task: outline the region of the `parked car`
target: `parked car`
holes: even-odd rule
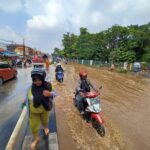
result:
[[[17,76],[17,72],[16,68],[11,67],[8,63],[2,62],[0,62],[0,85],[2,85],[4,81],[8,80],[12,78],[16,78]]]

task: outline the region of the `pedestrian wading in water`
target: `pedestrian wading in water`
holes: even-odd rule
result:
[[[53,102],[52,101],[55,96],[56,96],[56,92],[54,91],[52,86],[51,83],[45,81],[46,74],[45,70],[38,68],[36,68],[32,70],[31,75],[32,80],[32,84],[28,91],[27,102],[26,100],[29,110],[29,122],[32,134],[33,134],[33,140],[30,146],[31,150],[34,150],[37,144],[38,144],[40,140],[39,131],[42,124],[43,130],[44,128],[45,135],[48,135],[50,131],[49,130],[48,126],[49,120],[50,110],[51,110],[53,106]]]

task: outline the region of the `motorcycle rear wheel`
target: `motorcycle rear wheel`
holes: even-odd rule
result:
[[[98,120],[92,119],[92,125],[96,130],[98,134],[102,137],[106,136],[105,135],[105,130],[104,126],[97,121]]]
[[[73,98],[73,103],[76,108],[77,106],[77,104],[75,98]]]

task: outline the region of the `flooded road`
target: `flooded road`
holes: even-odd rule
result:
[[[0,150],[4,150],[6,145],[13,130],[15,126],[21,112],[21,104],[25,97],[27,89],[31,83],[30,74],[31,68],[25,69],[18,68],[18,77],[9,81],[5,82],[1,87],[0,85],[0,136]]]
[[[150,80],[146,78],[131,75],[127,74],[122,74],[110,71],[106,69],[100,69],[92,68],[81,65],[75,64],[69,65],[64,65],[65,71],[65,79],[63,84],[61,86],[60,84],[56,85],[56,88],[59,92],[60,96],[56,102],[56,108],[63,113],[59,113],[60,117],[63,117],[66,121],[69,128],[63,132],[67,133],[69,129],[69,136],[73,138],[74,149],[93,150],[149,150],[150,148],[150,120],[149,116],[150,110]],[[89,74],[89,78],[98,88],[101,84],[103,87],[101,91],[101,99],[103,115],[102,116],[105,121],[106,132],[106,136],[102,138],[97,133],[92,127],[92,125],[84,121],[74,106],[72,100],[74,95],[73,94],[77,79],[78,79],[78,73],[80,69],[86,69]],[[66,147],[61,146],[60,150],[65,150]],[[68,147],[70,145],[68,142]],[[59,126],[63,126],[65,123],[64,124]]]
[[[121,130],[125,145],[128,145],[129,149],[136,150],[140,150],[142,149],[146,150],[150,149],[150,142],[149,144],[150,136],[150,117],[149,119],[148,115],[150,112],[150,80],[146,78],[143,78],[138,76],[134,76],[123,74],[121,74],[110,72],[106,70],[101,70],[100,69],[99,74],[100,75],[96,74],[92,76],[97,79],[96,80],[92,79],[96,82],[98,78],[99,80],[104,87],[102,91],[103,109],[104,113],[108,115],[111,120],[116,124],[118,129]],[[107,123],[110,120],[106,120]]]
[[[150,150],[150,120],[149,116],[150,110],[150,80],[139,76],[135,76],[127,74],[121,74],[104,69],[98,69],[76,64],[68,64],[63,66],[65,71],[64,83],[60,84],[55,81],[54,67],[51,67],[50,73],[52,78],[52,82],[54,86],[57,91],[58,95],[55,100],[56,115],[56,119],[58,136],[59,146],[60,150],[120,150]],[[31,82],[30,75],[30,69],[22,70],[24,69],[18,69],[18,78],[5,83],[4,85],[0,87],[0,134],[6,136],[0,136],[0,150],[3,150],[7,140],[15,125],[19,116],[21,109],[20,105],[23,100],[25,96],[26,91]],[[97,133],[90,123],[85,122],[73,104],[74,91],[78,77],[78,72],[82,69],[87,70],[89,79],[98,87],[101,85],[104,87],[101,90],[101,96],[102,109],[103,113],[102,116],[105,121],[106,132],[106,136],[102,138]]]

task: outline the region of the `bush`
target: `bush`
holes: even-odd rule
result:
[[[147,70],[148,68],[148,63],[146,62],[141,62],[142,68],[142,70]]]
[[[117,72],[122,73],[127,73],[127,69],[126,71],[123,67],[119,67],[118,69],[117,67]]]

